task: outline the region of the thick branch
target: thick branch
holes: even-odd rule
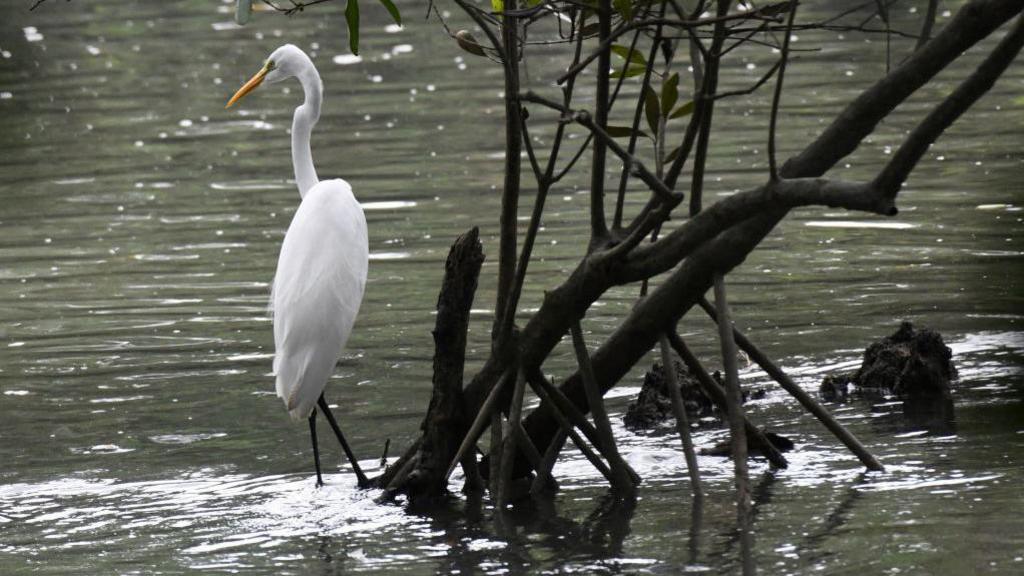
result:
[[[1024,4],[1019,0],[974,0],[959,10],[941,32],[930,42],[915,52],[902,64],[866,90],[852,102],[820,136],[800,153],[785,163],[780,172],[783,178],[819,176],[856,149],[862,140],[873,131],[879,122],[890,114],[895,108],[969,48],[992,33],[996,29],[1024,9]]]
[[[883,215],[894,215],[896,210],[890,199],[883,198],[877,190],[863,183],[853,183],[815,178],[801,178],[767,183],[757,188],[730,196],[705,209],[657,242],[638,246],[633,250],[624,264],[617,268],[618,280],[623,283],[643,279],[669,270],[699,246],[718,235],[722,231],[751,217],[771,209],[788,209],[803,206],[816,205],[865,211]]]
[[[895,197],[909,174],[934,141],[958,118],[989,90],[1017,56],[1024,44],[1024,17],[1020,17],[1009,32],[979,67],[948,96],[912,131],[903,144],[875,180],[875,185],[888,197]]]

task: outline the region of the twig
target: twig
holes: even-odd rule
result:
[[[506,381],[513,377],[512,370],[508,370],[500,377],[491,390],[466,434],[456,454],[449,465],[444,476],[445,480],[450,476],[456,465],[468,454],[479,438],[491,418],[491,414],[495,411],[500,393]]]
[[[713,96],[714,100],[724,99],[724,98],[751,94],[763,85],[768,80],[772,77],[782,64],[782,59],[778,59],[773,65],[759,80],[752,85],[746,88],[730,91],[720,92]]]
[[[603,52],[607,52],[614,40],[626,33],[638,29],[643,29],[658,25],[681,28],[692,28],[736,20],[752,20],[763,19],[761,12],[768,10],[773,6],[765,6],[760,10],[720,17],[712,17],[687,21],[668,18],[656,18],[639,20],[620,26],[605,39],[601,43],[598,48],[579,63],[568,70],[556,79],[556,84],[562,84],[571,76],[578,74]]]
[[[531,494],[537,495],[546,490],[552,490],[557,489],[557,483],[551,475],[551,471],[560,452],[565,442],[569,436],[569,431],[572,426],[567,427],[563,426],[551,441],[545,451],[542,457],[539,465],[534,468],[537,474],[531,486]]]
[[[770,180],[774,182],[780,179],[777,170],[775,147],[777,116],[780,103],[784,76],[789,57],[789,47],[793,24],[797,10],[796,3],[790,9],[786,31],[781,51],[780,62],[771,109],[768,146],[768,152]]]
[[[629,175],[629,167],[625,164],[621,172],[612,224],[613,231],[621,228],[625,196]],[[638,97],[634,112],[631,126],[632,130],[627,147],[627,153],[633,155],[636,150],[636,144],[639,137],[639,128],[645,103],[644,97]],[[652,42],[645,66],[644,74],[640,86],[641,96],[649,86],[659,43],[660,27],[654,41]],[[639,30],[633,37],[628,54],[630,59],[640,36]],[[627,70],[630,62],[628,59],[622,70]],[[663,14],[665,4],[661,8]]]
[[[587,111],[573,111],[560,104],[542,97],[531,91],[521,95],[521,100],[539,104],[561,112],[563,116],[571,119],[590,130],[597,140],[602,142],[626,164],[634,170],[643,182],[664,199],[674,200],[677,195],[667,188],[664,183],[648,170],[640,160],[631,155],[624,149],[603,129],[595,124]]]
[[[560,424],[560,433],[564,432],[591,463],[606,479],[610,483],[614,482],[611,471],[598,455],[593,452],[582,437],[580,437],[570,420],[546,391],[543,385],[539,383],[541,379],[534,377],[528,377],[528,382],[543,404],[548,406],[555,419]],[[550,446],[547,452],[551,451]]]

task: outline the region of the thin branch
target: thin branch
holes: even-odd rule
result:
[[[644,183],[648,185],[652,190],[667,200],[674,200],[676,195],[666,187],[664,183],[648,170],[640,160],[631,155],[624,149],[603,129],[592,120],[589,113],[585,111],[575,111],[566,108],[560,104],[542,97],[530,91],[521,96],[521,100],[538,104],[554,109],[562,113],[564,117],[568,117],[591,131],[597,141],[602,143],[632,169]]]
[[[853,434],[844,427],[820,404],[782,371],[775,363],[729,322],[702,296],[698,301],[699,306],[720,326],[730,330],[735,341],[743,351],[795,398],[854,453],[869,470],[880,471],[885,469]]]
[[[915,47],[915,51],[920,49],[929,41],[934,24],[937,10],[938,0],[929,0],[928,6],[922,24],[922,28]]]
[[[692,374],[696,377],[704,392],[722,413],[727,413],[728,409],[724,390],[721,384],[712,378],[704,367],[675,330],[668,332],[667,337],[673,349],[679,356]],[[788,462],[782,454],[766,436],[762,430],[755,426],[745,415],[745,428],[747,437],[753,439],[755,444],[761,448],[772,467],[783,469],[788,468]]]
[[[756,570],[752,557],[751,506],[749,481],[747,440],[744,426],[745,416],[742,404],[742,394],[738,377],[737,352],[733,334],[723,275],[718,273],[714,275],[715,304],[718,315],[718,321],[723,367],[725,373],[730,439],[737,494],[737,519],[741,548],[741,558],[744,576],[755,574]]]
[[[588,133],[587,136],[573,157],[559,173],[552,177],[552,183],[558,182],[568,174],[577,162],[589,148],[590,143],[593,141],[593,133]]]
[[[575,428],[581,431],[587,439],[609,463],[614,458],[611,454],[611,448],[605,444],[600,434],[573,402],[543,376],[538,369],[527,374],[527,380],[538,396],[542,398],[542,403],[549,403],[549,407],[553,410],[561,412]],[[641,480],[635,471],[624,460],[620,463],[633,484],[639,484]]]
[[[748,95],[754,92],[770,79],[781,66],[783,61],[780,57],[773,65],[757,82],[747,88],[730,91],[716,93],[712,99],[716,100],[743,95]]]
[[[701,500],[703,495],[697,459],[690,431],[690,427],[685,406],[683,402],[668,339],[667,335],[662,335],[659,340],[662,363],[666,384],[669,390],[673,410],[676,420],[677,431],[680,436],[691,486],[691,490],[694,500]]]
[[[515,430],[521,426],[522,411],[526,382],[525,373],[520,365],[516,369],[515,384],[508,419],[511,432],[504,440],[504,444],[501,456],[500,477],[496,501],[499,508],[506,506],[509,502],[513,468],[516,456],[518,440]]]
[[[556,79],[556,84],[562,84],[571,76],[578,74],[603,52],[607,52],[614,41],[619,37],[633,30],[649,28],[658,25],[680,28],[692,28],[736,20],[756,20],[763,19],[776,20],[771,17],[764,17],[760,14],[770,11],[776,4],[763,7],[759,10],[720,17],[713,17],[691,20],[680,20],[669,18],[654,18],[634,21],[619,27],[603,40],[596,50],[586,57],[577,65],[568,70]]]
[[[701,111],[700,125],[695,154],[691,181],[690,198],[690,216],[695,215],[701,210],[704,174],[714,107],[713,97],[717,89],[719,63],[723,46],[726,36],[725,21],[718,21],[714,27],[714,37],[705,63],[704,74],[700,99],[704,101]],[[721,17],[728,9],[728,3],[724,0],[718,0],[718,13]],[[678,176],[676,169],[677,159],[670,170],[670,179]]]
[[[768,150],[770,174],[770,179],[775,182],[779,179],[776,161],[775,149],[777,116],[780,103],[784,76],[789,57],[789,46],[792,33],[792,29],[798,6],[793,5],[790,10],[784,39],[781,52],[780,63],[771,110],[769,131]]]
[[[634,484],[626,471],[626,467],[619,452],[612,432],[609,418],[603,402],[603,397],[595,378],[580,324],[576,322],[570,328],[573,345],[587,398],[588,405],[597,431],[607,450],[607,456],[614,480],[612,484],[615,489],[626,494],[635,493]]]
[[[604,189],[607,141],[599,138],[594,143],[592,154],[590,193],[590,221],[591,229],[589,245],[593,247],[600,243],[608,234],[604,211]],[[596,94],[594,123],[599,129],[604,130],[607,126],[610,105],[609,98],[610,48],[599,53],[596,83]],[[599,35],[603,42],[611,36],[611,0],[598,0]]]
[[[505,173],[501,207],[497,289],[491,342],[504,354],[510,336],[512,321],[505,318],[507,305],[512,295],[516,265],[517,224],[518,204],[521,182],[521,152],[523,144],[522,125],[522,106],[519,100],[519,54],[518,50],[519,24],[514,17],[505,17],[502,27],[502,44],[505,55],[503,62],[505,101],[506,138],[505,145]],[[517,0],[509,0],[507,7],[515,9]]]
[[[624,166],[621,172],[620,179],[612,225],[613,230],[617,230],[621,227],[625,196],[629,175],[628,166]],[[627,147],[627,151],[630,155],[634,155],[639,135],[639,128],[645,103],[644,97],[638,97],[631,126],[632,129]],[[640,95],[649,87],[659,43],[656,34],[656,38],[651,44],[646,63],[643,77],[640,86]],[[630,58],[640,35],[638,31],[634,36],[630,49]],[[629,66],[628,60],[624,68]],[[662,4],[663,13],[665,4]],[[660,26],[657,31],[660,33]]]

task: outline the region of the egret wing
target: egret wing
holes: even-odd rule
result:
[[[368,262],[368,244],[365,217],[348,184],[341,180],[319,182],[307,193],[295,214],[282,245],[272,294],[275,344],[274,368],[277,395],[281,397],[293,418],[308,417],[328,380],[352,330],[364,293]]]

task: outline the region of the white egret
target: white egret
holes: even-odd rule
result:
[[[294,110],[291,138],[291,146],[295,177],[301,200],[283,241],[273,285],[272,299],[275,352],[273,367],[276,378],[276,391],[293,419],[308,418],[317,476],[317,486],[323,485],[316,431],[317,405],[327,419],[343,448],[362,487],[369,485],[323,396],[323,390],[350,335],[363,297],[368,265],[368,240],[365,216],[348,183],[340,179],[319,181],[313,164],[310,145],[311,130],[319,118],[322,99],[322,82],[312,60],[300,49],[289,43],[273,51],[261,70],[240,88],[227,103],[228,108],[264,82],[273,83],[293,77],[298,79],[304,91],[305,102]]]

